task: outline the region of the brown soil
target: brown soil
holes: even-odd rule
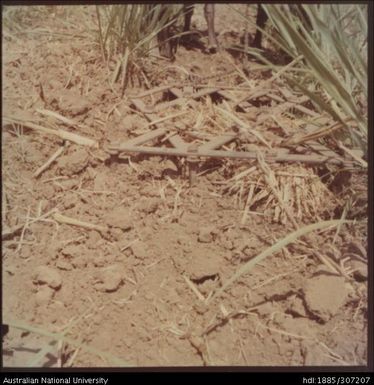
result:
[[[110,84],[110,76],[91,33],[96,23],[94,6],[5,7],[5,12],[13,12],[18,24],[3,27],[3,113],[56,129],[60,128],[99,141],[99,150],[72,143],[38,178],[33,175],[61,146],[61,139],[16,125],[3,126],[2,136],[3,176],[3,229],[19,229],[3,237],[3,319],[11,325],[3,340],[3,366],[86,366],[188,366],[219,365],[248,366],[367,365],[366,173],[354,172],[336,187],[337,168],[330,168],[330,178],[318,178],[318,167],[291,164],[270,164],[289,210],[278,203],[255,161],[206,160],[200,163],[201,174],[193,187],[181,172],[181,160],[155,156],[131,156],[130,160],[112,157],[103,150],[109,142],[126,140],[148,131],[146,118],[136,110],[127,97],[145,91],[135,84],[120,97],[120,83]],[[174,64],[159,60],[149,63],[147,75],[154,87],[184,80],[185,72],[203,76],[232,72],[238,60],[223,52],[209,55],[201,51],[180,47]],[[354,204],[347,217],[360,219],[358,223],[312,233],[266,258],[206,305],[204,300],[227,281],[245,263],[295,230],[289,212],[300,227],[322,220],[340,219],[349,196]],[[211,119],[216,119],[215,105],[208,96],[183,107],[189,113],[161,124],[170,129],[180,128],[188,142],[187,128],[200,135],[222,133],[225,128],[213,125]],[[250,106],[238,115],[241,120],[251,122],[267,141],[274,141],[281,128],[265,117],[272,114],[273,102]],[[244,26],[239,14],[218,6],[216,25],[219,40],[224,46],[237,42]],[[104,227],[103,231],[62,223],[47,213],[56,208],[65,216]],[[16,327],[21,323],[37,328],[45,333],[67,333],[65,343],[53,343],[50,336]],[[193,20],[204,45],[207,39],[202,9],[200,4]],[[259,86],[269,78],[267,71],[252,71],[249,75],[251,87]],[[77,123],[74,127],[37,110],[53,111]],[[255,185],[253,203],[243,216],[250,187]],[[236,84],[243,81],[236,71],[226,82]],[[162,117],[184,110],[171,108],[158,114]],[[292,120],[284,113],[282,122],[292,130]],[[235,176],[255,166],[254,171],[241,178]],[[245,145],[256,145],[257,138]],[[328,267],[328,260],[339,268]]]

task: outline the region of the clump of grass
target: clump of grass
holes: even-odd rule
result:
[[[159,4],[155,5],[145,4],[129,4],[125,5],[114,5],[96,6],[96,12],[99,30],[99,41],[103,59],[107,61],[119,55],[120,59],[117,62],[117,66],[112,79],[116,82],[121,72],[123,86],[138,73],[141,72],[142,64],[153,48],[157,46],[155,39],[158,33],[175,22],[182,12],[182,5],[165,5]]]
[[[358,146],[366,152],[367,145],[367,6],[362,4],[351,5],[333,4],[320,4],[316,5],[300,5],[298,11],[292,13],[288,5],[267,5],[263,6],[277,34],[269,34],[266,30],[262,31],[266,37],[292,59],[302,56],[303,60],[299,61],[297,66],[290,69],[283,75],[292,87],[300,90],[309,97],[318,109],[326,112],[336,121],[341,123],[344,128],[342,139],[349,140],[351,145]],[[265,53],[253,50],[249,53],[257,56],[262,62],[276,70],[277,66],[267,59]],[[326,135],[331,134],[326,130]]]

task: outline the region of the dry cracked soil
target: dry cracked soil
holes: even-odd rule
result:
[[[151,130],[146,119],[120,91],[120,85],[111,81],[98,47],[89,31],[97,27],[94,6],[38,6],[10,7],[4,9],[3,18],[13,16],[20,26],[6,24],[3,28],[3,114],[55,129],[61,129],[98,141],[99,148],[64,142],[57,136],[15,124],[2,125],[2,223],[3,227],[2,264],[3,318],[10,328],[3,338],[3,364],[7,367],[34,366],[38,367],[183,366],[346,366],[367,364],[367,304],[366,223],[360,223],[314,232],[270,255],[216,296],[217,292],[244,264],[295,230],[286,209],[279,206],[255,161],[205,160],[200,163],[199,175],[191,186],[184,172],[183,159],[144,155],[119,158],[102,150],[108,142],[124,141]],[[338,190],[320,178],[315,167],[304,164],[272,165],[280,186],[288,186],[283,195],[295,193],[289,209],[300,227],[321,220],[340,219],[344,208],[343,194],[354,190],[358,218],[365,221],[366,187],[366,174],[354,173]],[[183,46],[178,49],[175,63],[159,60],[151,62],[147,76],[153,87],[180,81],[185,72],[203,75],[232,72],[235,58],[227,59],[227,53],[208,54],[198,49],[188,50]],[[158,118],[185,111],[179,118],[166,120],[158,126],[194,131],[196,141],[203,140],[196,132],[213,135],[226,127],[214,126],[217,102],[204,96],[177,110],[160,111]],[[235,42],[243,28],[241,16],[221,5],[217,9],[216,29],[222,44]],[[244,121],[258,121],[262,136],[269,142],[278,132],[273,121],[267,120],[274,102],[258,103],[237,114]],[[201,3],[193,19],[193,27],[201,32],[201,42],[207,43]],[[252,86],[268,87],[266,71],[254,71],[249,75]],[[35,173],[60,148],[63,152],[36,177]],[[145,87],[134,83],[127,92],[133,95],[145,91]],[[72,120],[76,125],[68,124],[45,110]],[[231,84],[241,81],[234,73]],[[56,343],[56,334],[65,338]]]

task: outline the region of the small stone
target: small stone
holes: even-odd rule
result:
[[[361,282],[366,281],[368,278],[368,269],[367,264],[357,260],[353,260],[351,263],[351,266],[354,271],[353,273],[353,277],[354,277],[356,281]]]
[[[143,212],[147,214],[155,213],[157,210],[161,202],[161,199],[157,198],[149,198],[145,200],[144,200],[140,206],[139,209]]]
[[[106,260],[103,256],[99,255],[93,258],[93,263],[95,267],[103,267],[105,265],[106,261]]]
[[[99,240],[101,240],[101,236],[99,232],[95,230],[93,230],[89,232],[89,235],[87,241],[87,246],[88,248],[92,248],[96,245]]]
[[[131,244],[131,249],[133,253],[134,256],[139,259],[145,259],[148,255],[147,251],[147,247],[145,243],[141,241],[137,241],[139,242],[135,242],[132,246]]]
[[[56,104],[58,109],[64,112],[64,115],[67,114],[73,117],[85,114],[89,111],[91,107],[91,103],[85,97],[70,90],[61,90],[51,103]]]
[[[6,272],[11,275],[15,275],[16,269],[17,268],[13,265],[8,265],[10,266],[6,266],[5,269]]]
[[[96,171],[91,167],[87,167],[87,169],[86,170],[90,179],[94,179],[96,175]]]
[[[117,290],[120,286],[123,280],[121,271],[121,267],[118,265],[112,265],[97,273],[96,280],[95,289],[104,292],[113,292]]]
[[[221,242],[221,246],[226,249],[228,250],[232,250],[234,249],[234,245],[232,241],[228,239],[223,239]]]
[[[167,169],[171,170],[175,172],[178,172],[178,168],[174,162],[169,159],[165,159],[163,163],[164,168]]]
[[[240,254],[242,254],[240,259],[247,260],[255,255],[255,251],[253,247],[244,247],[246,248],[242,249]]]
[[[79,256],[81,257],[77,257],[72,260],[72,265],[76,268],[83,268],[87,266],[87,258],[84,256]]]
[[[212,235],[213,229],[210,227],[205,227],[199,229],[198,241],[202,243],[209,243],[213,241],[213,233]]]
[[[257,306],[256,308],[256,312],[262,316],[267,316],[274,312],[274,308],[270,302],[266,302],[262,304]]]
[[[49,287],[44,285],[45,286],[41,286],[37,292],[35,298],[37,304],[40,305],[45,305],[49,303],[52,298],[54,294],[54,290],[53,289]]]
[[[110,227],[114,227],[119,228],[125,231],[130,230],[133,226],[133,221],[130,216],[130,211],[126,208],[117,208],[112,211],[104,216],[104,220]]]
[[[77,174],[85,169],[88,163],[89,159],[89,153],[85,149],[79,148],[69,154],[60,157],[57,162],[60,170],[60,174],[68,176],[72,176]]]
[[[123,231],[119,228],[113,228],[111,229],[110,230],[110,234],[115,241],[119,241],[117,240],[121,239],[122,235],[123,235]]]
[[[120,272],[111,270],[106,270],[103,274],[102,276],[103,288],[106,292],[112,292],[117,290],[122,282],[122,276]]]
[[[193,306],[193,307],[198,314],[205,314],[208,309],[208,307],[205,303],[201,302],[196,302]]]
[[[303,289],[305,302],[307,309],[321,320],[321,321],[326,322],[334,316],[345,303],[348,295],[349,294],[343,278],[339,277],[324,275],[320,275],[307,280]]]
[[[57,261],[56,265],[59,269],[64,270],[68,270],[66,271],[72,270],[73,267],[72,266],[69,262],[62,260],[58,260],[60,261]]]
[[[288,309],[288,310],[293,316],[300,317],[307,317],[306,311],[303,303],[302,299],[296,296],[290,301],[292,301]]]
[[[82,253],[82,249],[81,245],[66,245],[61,251],[62,254],[68,257],[74,257],[80,255],[81,251]]]
[[[62,279],[59,272],[56,270],[47,266],[39,266],[36,270],[34,278],[35,282],[42,284],[46,284],[50,287],[57,290],[61,287],[62,283]]]

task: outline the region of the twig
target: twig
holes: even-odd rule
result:
[[[25,224],[31,225],[31,224],[44,219],[46,217],[52,214],[56,209],[52,209],[51,211],[38,217],[33,219],[29,218],[29,219],[28,223],[20,224],[22,225],[17,225],[11,228],[6,229],[2,231],[2,240],[6,240],[11,238],[11,237],[15,235],[27,225]]]
[[[293,333],[288,332],[278,329],[270,327],[258,321],[258,324],[262,327],[276,333],[290,337],[292,337],[298,339],[303,339],[301,340],[308,339],[314,339],[314,337],[310,337],[305,335],[300,335]]]
[[[283,210],[296,229],[300,229],[295,219],[294,220],[294,216],[289,209],[285,204],[279,192],[276,187],[276,180],[274,174],[267,164],[266,164],[264,159],[262,153],[258,152],[258,163],[264,174],[265,179],[274,195],[277,199]]]
[[[62,360],[63,350],[64,343],[62,339],[57,341],[57,349],[58,353],[57,362],[57,366],[58,368],[62,368],[63,366]]]
[[[34,172],[33,176],[36,178],[50,166],[56,159],[56,158],[60,156],[67,147],[68,145],[68,143],[66,143],[65,146],[60,147],[47,161],[46,163],[45,163]]]
[[[200,300],[205,303],[205,298],[191,281],[186,275],[183,275],[183,277],[187,284],[190,288],[195,294],[198,298]]]
[[[250,94],[251,95],[246,95],[243,99],[239,100],[233,107],[235,108],[243,102],[250,98],[253,94],[254,93],[264,88],[264,87],[269,85],[278,78],[284,73],[286,72],[292,67],[299,61],[303,58],[303,55],[300,55],[287,65],[285,66],[279,71],[269,79],[264,82],[261,82],[261,84],[254,88]]]
[[[255,136],[258,139],[267,147],[270,149],[272,148],[271,146],[263,137],[258,131],[251,128],[244,122],[232,113],[226,109],[223,109],[216,106],[216,109],[233,120],[236,124],[237,123],[242,130],[243,133],[247,134],[248,132]]]
[[[133,240],[120,249],[121,252],[125,250],[131,246],[138,241],[139,241],[139,238],[135,238],[137,239]]]
[[[344,361],[342,357],[336,353],[331,349],[324,343],[322,341],[317,341],[317,343],[330,353],[330,357],[343,363],[346,365],[349,365],[349,363],[345,361]]]
[[[64,224],[68,224],[78,226],[89,229],[98,231],[101,233],[106,233],[108,229],[104,226],[97,225],[86,222],[80,221],[63,215],[58,212],[56,212],[53,217],[58,222]]]
[[[16,235],[18,232],[22,230],[25,225],[26,224],[20,224],[22,225],[17,225],[10,228],[6,228],[6,229],[2,231],[2,240],[7,240],[12,238],[12,236]]]
[[[336,240],[341,228],[341,225],[344,221],[346,217],[348,211],[349,211],[351,204],[350,199],[349,199],[345,206],[343,210],[343,212],[341,216],[341,224],[338,225],[334,236],[332,241],[332,245],[334,245],[336,241]]]
[[[26,229],[27,228],[29,224],[30,207],[29,205],[27,214],[26,219],[26,221],[23,227],[20,238],[17,249],[16,250],[16,254],[21,249],[22,245],[22,243]]]
[[[48,110],[44,109],[36,109],[36,111],[43,115],[55,118],[55,119],[59,120],[68,125],[75,126],[79,125],[73,120],[65,117],[53,111]]]
[[[201,335],[206,336],[207,335],[218,327],[224,324],[230,320],[231,319],[236,317],[240,315],[255,315],[255,314],[251,312],[257,309],[257,307],[252,307],[254,308],[251,308],[247,311],[241,310],[237,311],[233,311],[225,314],[222,318],[222,316],[216,316],[216,318],[214,322],[207,326]]]
[[[273,281],[282,277],[284,277],[296,272],[299,269],[294,269],[289,272],[280,274],[278,274],[266,280],[251,288],[252,292],[253,291],[259,288],[268,284]]]
[[[339,141],[337,141],[338,147],[344,151],[348,154],[355,160],[361,164],[364,168],[366,168],[368,167],[368,163],[363,159],[359,157],[359,156],[355,154],[355,152],[350,149],[346,147]]]
[[[75,359],[81,348],[79,347],[77,347],[72,355],[69,359],[70,360],[66,362],[65,367],[70,367],[72,366]]]
[[[154,120],[146,124],[143,128],[147,128],[153,125],[155,125],[165,121],[171,119],[178,117],[179,117],[188,113],[190,113],[190,111],[184,111],[164,117]]]
[[[11,116],[3,117],[4,123],[10,124],[15,123],[35,130],[43,132],[48,134],[55,135],[63,139],[68,140],[77,144],[82,145],[86,145],[86,146],[98,148],[99,146],[97,141],[88,138],[69,132],[61,130],[57,130],[48,128],[35,124],[31,122],[18,120],[17,118]]]
[[[344,268],[340,266],[332,260],[327,257],[328,256],[323,256],[321,253],[316,250],[314,250],[313,253],[315,255],[328,267],[336,274],[340,274],[346,278],[348,280],[352,280],[352,279],[344,269]]]
[[[252,184],[249,189],[249,190],[245,206],[242,217],[241,221],[241,225],[244,225],[246,221],[249,210],[250,204],[253,197],[253,196],[255,185]]]

